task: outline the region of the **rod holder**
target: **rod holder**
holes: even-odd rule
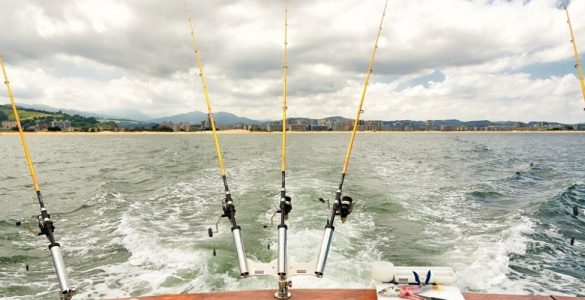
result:
[[[315,274],[318,277],[322,277],[324,272],[325,267],[332,239],[334,229],[332,225],[328,225],[325,229],[322,241],[320,248],[319,255],[316,263]]]
[[[61,299],[70,299],[75,294],[76,290],[70,286],[69,280],[67,276],[63,259],[59,243],[54,244],[49,246],[55,270],[59,283],[61,291]]]
[[[292,294],[289,290],[292,286],[292,281],[288,280],[285,275],[279,277],[279,281],[278,283],[279,287],[278,291],[275,292],[274,296],[276,299],[280,299],[283,300],[291,298]]]
[[[232,227],[232,231],[236,248],[236,252],[238,257],[240,271],[240,275],[243,277],[247,277],[249,274],[245,253],[244,246],[242,241],[241,228],[238,226]]]
[[[278,261],[277,274],[280,276],[286,276],[287,263],[286,258],[287,260],[287,226],[285,225],[279,225],[278,230]]]

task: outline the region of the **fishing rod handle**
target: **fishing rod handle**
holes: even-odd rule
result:
[[[328,224],[324,231],[324,233],[316,265],[315,274],[318,278],[323,276],[326,263],[331,244],[334,228],[332,225]]]
[[[75,289],[71,287],[69,281],[65,268],[65,266],[59,244],[55,243],[49,246],[55,270],[59,283],[61,291],[62,298],[67,299],[66,296],[68,295],[69,299],[75,291]]]
[[[240,275],[243,277],[247,277],[249,274],[244,247],[242,239],[241,229],[239,226],[236,226],[232,227],[232,233],[233,235],[236,248],[236,252],[238,257],[240,271]]]
[[[278,228],[278,257],[277,274],[282,276],[286,276],[287,256],[287,226],[285,225],[279,225]]]

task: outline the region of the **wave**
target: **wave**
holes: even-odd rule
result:
[[[538,293],[548,293],[552,291],[569,295],[575,295],[575,289],[585,290],[585,267],[581,262],[585,260],[585,220],[572,216],[572,205],[585,202],[585,185],[579,184],[572,184],[540,205],[538,209],[530,214],[535,226],[535,231],[529,234],[530,242],[525,253],[513,257],[512,264],[516,277],[523,278],[529,273],[534,280],[526,285]],[[575,245],[569,244],[572,238],[576,239]]]
[[[501,198],[505,195],[504,194],[494,191],[474,191],[467,193],[468,196],[479,201],[489,201],[495,199]]]

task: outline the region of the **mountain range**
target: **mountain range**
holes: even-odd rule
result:
[[[185,113],[166,117],[148,120],[150,121],[148,122],[155,123],[171,122],[176,123],[183,122],[187,122],[191,124],[199,124],[208,118],[207,114],[202,112],[196,111]],[[261,122],[254,120],[243,117],[240,117],[231,113],[225,112],[218,112],[213,114],[216,124],[228,124],[232,125],[237,123],[246,124],[254,124]]]
[[[174,123],[187,122],[193,124],[200,124],[203,120],[207,119],[207,114],[202,112],[196,111],[158,118],[154,119],[147,115],[137,110],[124,110],[113,113],[103,112],[89,112],[70,109],[57,108],[46,105],[38,104],[31,105],[19,104],[20,107],[52,112],[62,112],[71,115],[79,115],[85,117],[94,117],[100,119],[125,120],[132,121],[137,121],[145,123],[157,123],[170,122]],[[217,124],[228,124],[232,125],[237,123],[246,124],[255,124],[260,122],[258,121],[243,117],[240,117],[234,114],[226,112],[213,113]]]
[[[26,105],[28,104],[18,104],[19,107],[28,108],[45,111],[52,112],[62,112],[71,115],[79,115],[85,117],[92,117],[104,119],[132,120],[146,122],[152,118],[137,110],[127,110],[117,111],[116,113],[100,112],[89,112],[70,109],[58,108],[46,105],[40,104]]]
[[[147,115],[137,110],[131,110],[117,111],[116,113],[96,112],[89,112],[69,109],[57,108],[41,104],[27,105],[18,105],[24,108],[29,108],[51,112],[62,112],[72,115],[76,114],[85,117],[92,117],[120,122],[129,122],[133,123],[132,127],[141,126],[147,126],[154,123],[160,124],[166,122],[178,123],[183,122],[187,122],[191,124],[198,124],[207,119],[207,113],[196,111],[159,118],[152,119]],[[462,121],[454,119],[449,119],[445,120],[432,120],[432,126],[440,126],[444,125],[449,126],[484,127],[491,126],[513,126],[519,122],[513,121],[491,121],[487,120],[467,121]],[[231,125],[238,124],[260,124],[270,122],[266,120],[260,121],[238,116],[228,112],[216,112],[214,116],[217,124],[226,124]],[[386,124],[400,122],[406,126],[421,127],[426,126],[427,121],[401,120],[393,120],[391,121],[382,121]],[[337,121],[352,120],[339,116],[333,116],[323,119],[328,120]],[[537,123],[543,123],[563,125],[563,123],[553,122],[523,122],[529,125]],[[316,120],[309,118],[292,117],[288,120],[292,121],[301,119],[306,120]]]

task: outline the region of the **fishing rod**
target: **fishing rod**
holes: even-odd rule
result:
[[[573,49],[574,54],[576,62],[575,67],[577,70],[584,102],[585,102],[585,86],[584,77],[580,60],[580,56],[578,50],[570,18],[566,1],[564,0],[563,3],[563,7],[566,13],[567,21],[571,38],[570,42],[572,43]],[[580,207],[574,204],[573,208],[573,212],[574,216],[578,216]],[[573,236],[570,241],[571,246],[575,244],[575,239]]]
[[[9,82],[2,54],[0,54],[0,63],[9,99],[11,103],[12,109],[19,133],[29,171],[40,208],[41,214],[37,216],[40,233],[37,235],[45,235],[49,241],[49,249],[52,257],[53,263],[60,287],[61,291],[60,295],[61,299],[67,300],[72,298],[76,291],[70,284],[66,271],[59,243],[55,241],[54,233],[55,227],[48,211],[45,206],[38,181],[35,171],[26,139],[23,131],[11,86]]]
[[[339,215],[343,223],[350,214],[353,209],[354,202],[352,198],[348,196],[342,196],[343,186],[346,174],[348,169],[360,117],[363,112],[362,108],[364,103],[367,89],[370,78],[373,71],[372,69],[377,51],[379,38],[381,34],[384,19],[388,2],[388,0],[386,0],[373,48],[365,78],[354,124],[344,162],[341,177],[340,183],[336,192],[335,198],[330,217],[327,221],[324,232],[315,269],[315,273],[317,277],[322,277],[323,275],[333,235],[335,217]]]
[[[577,70],[580,82],[581,89],[584,102],[585,102],[585,84],[583,72],[580,60],[580,57],[576,43],[574,34],[571,21],[570,18],[566,1],[563,1],[564,10],[565,10],[567,18],[567,25],[568,23],[571,39],[571,41],[576,62],[575,67]]]
[[[185,8],[190,28],[190,32],[192,41],[192,45],[197,65],[199,69],[199,76],[201,80],[205,102],[207,107],[208,115],[214,141],[220,171],[225,193],[225,197],[222,208],[223,212],[220,218],[225,217],[229,220],[232,226],[231,230],[233,235],[239,263],[240,273],[241,277],[247,277],[249,274],[242,237],[241,228],[236,221],[236,211],[232,197],[229,188],[220,145],[213,114],[202,62],[197,44],[195,32],[191,17],[191,11],[186,1],[185,2]],[[209,235],[212,236],[212,230],[209,230]]]
[[[291,197],[286,195],[286,173],[287,163],[286,159],[287,117],[287,84],[288,62],[288,1],[285,0],[284,27],[284,46],[283,69],[283,92],[282,115],[282,140],[281,163],[281,180],[280,203],[278,213],[280,213],[280,223],[278,226],[278,247],[277,274],[279,277],[279,290],[275,293],[275,297],[279,299],[288,299],[292,294],[287,290],[290,284],[287,278],[287,228],[286,221],[292,208]]]

